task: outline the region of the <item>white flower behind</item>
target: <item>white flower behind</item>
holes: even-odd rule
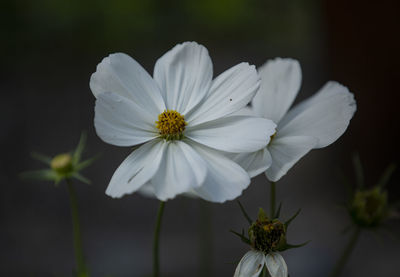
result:
[[[239,112],[241,114],[252,115],[270,119],[277,124],[276,132],[267,147],[255,152],[235,155],[234,160],[249,172],[250,176],[253,177],[265,171],[267,178],[271,181],[278,181],[301,158],[311,150],[327,146],[337,140],[345,131],[356,110],[356,103],[353,95],[347,88],[336,82],[331,81],[327,83],[314,95],[289,110],[300,88],[301,82],[301,69],[297,60],[277,58],[269,61],[259,69],[261,80],[260,88],[251,103],[251,107],[247,107]]]
[[[221,202],[237,198],[250,182],[249,174],[236,163],[226,157],[223,153],[241,153],[258,151],[266,146],[276,126],[272,121],[262,118],[232,115],[244,107],[254,96],[259,87],[259,77],[254,67],[246,63],[239,64],[224,72],[212,81],[213,72],[212,63],[206,48],[194,42],[188,42],[178,45],[161,57],[155,65],[153,79],[133,58],[121,53],[113,54],[103,59],[90,79],[90,87],[96,99],[95,116],[95,124],[96,132],[103,141],[118,146],[129,146],[142,145],[126,158],[115,172],[106,191],[111,197],[118,197],[138,191],[149,193],[163,201],[174,198],[177,194],[188,193],[194,194],[208,201]]]

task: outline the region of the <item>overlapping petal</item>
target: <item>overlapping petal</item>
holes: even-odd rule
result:
[[[235,277],[258,277],[262,270],[265,263],[265,256],[262,252],[258,251],[250,250],[243,256],[238,265],[235,271],[234,276]]]
[[[278,123],[288,110],[292,104],[300,88],[302,78],[300,66],[297,60],[276,58],[277,59],[271,60],[258,69],[261,78],[261,82],[259,91],[252,100],[252,107],[256,115],[259,116],[270,119],[276,123]]]
[[[243,153],[232,155],[228,155],[244,169],[247,171],[251,178],[256,176],[267,170],[271,166],[272,162],[272,158],[267,148],[264,148],[258,151],[250,153]]]
[[[165,109],[164,102],[157,84],[144,68],[128,55],[121,53],[116,53],[110,55],[102,60],[102,61],[97,67],[96,72],[92,74],[90,81],[90,88],[95,97],[104,92],[111,92],[119,94],[133,101],[142,107],[146,107],[148,111],[156,116]]]
[[[144,109],[134,102],[123,96],[115,93],[108,92],[98,94],[97,96],[95,108],[95,117],[94,121],[97,134],[104,141],[111,144],[119,146],[131,146],[143,143],[157,137],[157,132],[154,125],[155,118]]]
[[[287,114],[278,125],[279,132],[281,136],[311,136],[319,139],[318,143],[314,148],[322,148],[332,143],[340,137],[348,127],[350,119],[352,118],[356,110],[356,103],[353,95],[347,88],[336,82],[330,81],[320,91],[310,98],[302,102],[291,110]]]
[[[105,193],[112,197],[122,197],[123,195],[132,193],[139,189],[144,184],[150,180],[158,170],[163,154],[163,145],[156,140],[154,140],[143,145],[133,152],[122,162],[113,175]]]
[[[269,254],[265,256],[265,263],[269,273],[271,277],[287,277],[288,275],[288,271],[287,266],[283,258],[279,253],[275,252]]]
[[[229,69],[221,74],[213,80],[210,90],[206,98],[201,102],[197,108],[187,115],[187,121],[192,126],[223,117],[238,111],[249,103],[254,96],[258,89],[260,80],[255,67],[246,63],[241,63]]]
[[[236,163],[226,157],[220,152],[197,143],[191,142],[190,144],[193,148],[207,163],[207,175],[203,185],[191,191],[198,196],[208,201],[221,203],[230,200],[234,199],[240,195],[245,188],[247,188],[250,183],[250,178],[246,171]]]
[[[158,83],[165,102],[168,109],[176,110],[183,114],[185,114],[198,104],[207,94],[211,85],[213,74],[213,65],[207,49],[205,47],[194,42],[186,42],[176,46],[161,57],[157,62],[154,69],[154,79]]]
[[[279,132],[277,136],[273,139],[268,148],[272,157],[272,165],[266,170],[266,174],[267,178],[271,181],[277,181],[288,172],[289,169],[302,157],[306,154],[318,144],[318,139],[311,137],[302,136],[284,137],[279,137]]]
[[[256,151],[266,146],[269,141],[270,136],[274,135],[276,125],[271,121],[266,119],[246,116],[231,116],[227,117],[221,118],[192,127],[188,125],[185,136],[197,142],[216,149],[223,151],[231,152],[235,153],[250,152]]]
[[[174,198],[177,195],[191,190],[201,186],[205,181],[207,173],[207,163],[195,150],[183,141],[162,141],[159,143],[163,144],[164,152],[163,158],[160,166],[155,176],[151,179],[151,183],[154,189],[154,192],[158,199],[163,201]]]

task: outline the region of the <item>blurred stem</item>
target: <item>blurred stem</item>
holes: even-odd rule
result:
[[[204,276],[213,276],[212,272],[213,252],[212,219],[212,214],[210,205],[207,202],[200,200],[200,217],[199,224],[200,222],[199,231],[199,239],[200,259],[200,263],[199,276],[203,277]]]
[[[165,203],[166,202],[160,201],[160,204],[159,209],[157,215],[155,229],[154,233],[153,256],[153,277],[159,277],[159,237],[161,228],[161,224]]]
[[[342,255],[336,264],[334,268],[334,269],[330,275],[330,277],[339,277],[348,260],[356,244],[360,234],[361,230],[361,228],[357,226],[347,245],[342,254]]]
[[[270,215],[271,219],[274,219],[275,217],[276,198],[276,184],[275,182],[271,182],[270,185],[271,185],[270,190]]]
[[[82,241],[80,229],[79,216],[78,210],[77,195],[75,190],[70,179],[66,179],[69,196],[70,200],[71,214],[72,218],[73,232],[74,247],[76,263],[77,267],[77,277],[85,277],[89,276],[86,268],[85,263],[83,252]]]
[[[267,269],[265,265],[264,264],[261,274],[262,277],[270,277],[270,276]]]

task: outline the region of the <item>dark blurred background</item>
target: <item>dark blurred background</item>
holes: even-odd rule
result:
[[[346,200],[345,187],[338,176],[340,170],[352,178],[351,153],[358,150],[366,171],[367,184],[373,185],[389,162],[399,162],[399,141],[400,21],[398,1],[292,0],[225,0],[215,1],[151,0],[77,1],[45,0],[25,1],[2,1],[0,5],[1,63],[0,139],[1,147],[0,170],[1,191],[0,198],[0,276],[70,276],[74,265],[69,204],[65,186],[41,182],[22,183],[17,176],[23,170],[44,168],[41,164],[31,159],[30,152],[34,150],[51,156],[74,148],[83,129],[89,131],[87,157],[102,152],[102,158],[83,173],[93,181],[92,185],[76,184],[79,197],[81,223],[87,260],[93,276],[145,276],[151,272],[151,250],[153,227],[158,201],[134,194],[116,201],[103,194],[114,171],[131,150],[105,144],[96,136],[93,124],[94,98],[89,89],[89,78],[102,58],[113,52],[125,52],[132,56],[151,73],[157,58],[179,42],[193,40],[207,46],[213,60],[215,75],[244,60],[260,67],[269,57],[291,57],[300,60],[303,72],[303,84],[297,102],[311,95],[328,80],[337,80],[350,88],[357,100],[358,110],[347,131],[336,143],[325,149],[313,151],[304,158],[278,183],[278,199],[284,201],[283,218],[287,218],[301,206],[302,212],[289,230],[289,242],[296,243],[312,240],[306,247],[283,253],[292,276],[327,276],[347,241],[339,232],[350,223],[347,215],[337,204]],[[178,198],[166,204],[161,240],[161,270],[164,276],[233,276],[236,262],[249,248],[227,231],[248,226],[234,200],[221,205],[185,198]],[[399,276],[400,243],[387,235],[378,241],[372,233],[364,233],[342,276]],[[240,198],[254,218],[259,207],[268,207],[269,187],[264,176],[258,176]],[[399,174],[397,170],[388,186],[391,201],[400,199]],[[399,222],[390,222],[391,229],[399,234]]]

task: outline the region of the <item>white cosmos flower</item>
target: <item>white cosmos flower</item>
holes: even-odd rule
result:
[[[251,102],[251,107],[240,110],[239,114],[254,115],[270,119],[277,124],[276,132],[267,147],[255,152],[235,155],[234,160],[249,172],[250,176],[254,177],[264,171],[269,181],[279,181],[297,161],[311,150],[327,146],[335,141],[343,134],[356,110],[356,104],[353,94],[344,86],[336,82],[331,81],[327,83],[314,95],[289,110],[300,88],[301,82],[301,69],[297,60],[277,58],[269,61],[259,69],[261,80],[260,89]]]
[[[234,273],[234,277],[256,277],[260,275],[264,266],[265,265],[271,277],[288,277],[288,271],[287,266],[282,256],[277,252],[272,252],[266,255],[262,251],[251,250],[245,254],[240,261]]]
[[[149,193],[163,201],[170,199],[181,193],[192,193],[209,201],[220,202],[237,198],[250,182],[249,174],[236,163],[224,156],[224,152],[238,153],[258,151],[266,146],[277,125],[267,119],[245,116],[231,115],[246,106],[254,96],[259,87],[259,78],[255,67],[243,62],[226,71],[213,80],[213,66],[206,48],[194,42],[188,42],[178,45],[161,57],[155,65],[153,78],[132,58],[123,53],[112,54],[101,61],[95,73],[91,76],[90,87],[96,99],[94,123],[97,133],[103,141],[118,146],[129,146],[142,145],[125,159],[115,172],[106,191],[109,196],[118,197],[140,190]]]

